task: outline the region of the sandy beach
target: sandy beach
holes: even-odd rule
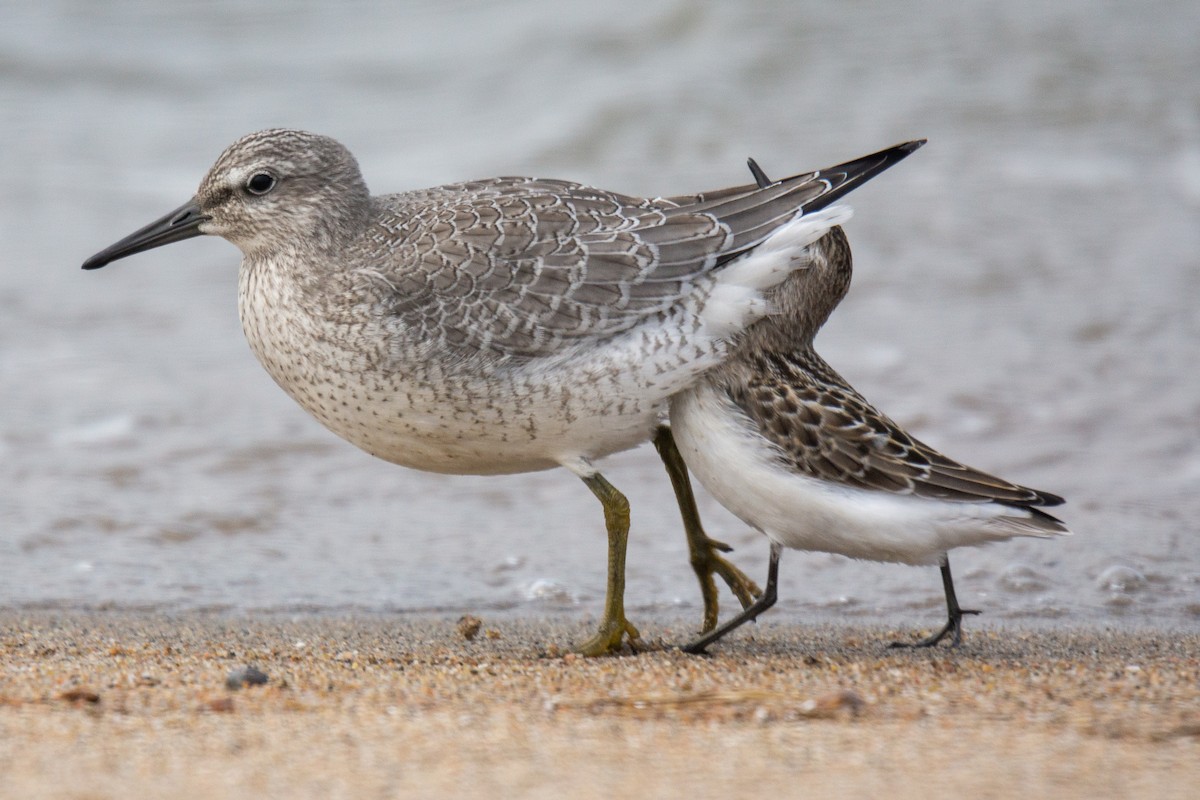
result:
[[[1200,781],[1200,634],[1163,631],[972,626],[963,648],[895,652],[882,644],[912,631],[845,625],[810,626],[772,619],[717,646],[710,657],[688,657],[666,646],[690,632],[689,622],[643,630],[648,652],[588,661],[566,651],[589,627],[583,618],[485,617],[463,623],[455,616],[314,615],[17,611],[0,611],[0,795],[20,798],[227,797],[651,797],[928,796],[1191,797]],[[266,683],[233,688],[249,666],[261,671]]]

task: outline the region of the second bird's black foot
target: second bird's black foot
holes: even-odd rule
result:
[[[960,609],[956,614],[952,614],[943,628],[926,638],[913,642],[894,641],[889,644],[889,648],[920,648],[936,646],[948,636],[951,638],[950,647],[957,647],[961,645],[962,639],[962,616],[967,615],[977,615],[982,613],[978,610],[970,609]]]

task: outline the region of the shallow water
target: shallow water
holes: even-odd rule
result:
[[[587,489],[565,471],[497,478],[430,476],[375,461],[329,434],[277,390],[247,351],[236,317],[237,250],[221,240],[193,240],[83,274],[82,259],[187,199],[214,157],[240,133],[283,124],[335,135],[354,150],[374,191],[393,191],[497,173],[572,178],[635,194],[675,194],[745,182],[747,154],[775,175],[827,165],[909,138],[929,136],[929,146],[852,197],[856,284],[818,342],[823,355],[880,407],[952,457],[1069,498],[1061,514],[1077,532],[1070,540],[1013,542],[953,555],[961,601],[994,615],[1195,626],[1200,620],[1200,313],[1200,18],[1184,0],[1140,7],[1078,3],[840,3],[818,11],[792,3],[548,4],[163,4],[132,2],[0,5],[0,409],[0,605],[412,609],[571,606],[598,613],[606,549],[599,510]],[[933,623],[942,598],[936,570],[850,562],[838,557],[787,552],[782,569],[782,612],[919,617]],[[643,447],[602,465],[633,505],[629,605],[700,607],[669,487],[651,447]],[[760,577],[767,542],[702,496],[710,532],[736,546],[738,564]]]

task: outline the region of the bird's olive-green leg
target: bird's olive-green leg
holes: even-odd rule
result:
[[[608,574],[604,614],[597,633],[579,646],[578,651],[585,656],[599,656],[615,653],[621,649],[626,635],[632,645],[639,640],[640,633],[625,617],[623,603],[625,579],[625,563],[630,517],[629,503],[625,496],[598,473],[584,477],[583,481],[603,505],[608,537]]]
[[[708,537],[702,526],[686,466],[667,426],[659,426],[653,440],[673,485],[688,542],[690,561],[700,584],[704,605],[703,633],[713,630],[717,625],[719,614],[718,590],[712,575],[720,575],[738,599],[744,609],[749,608],[762,593],[759,587],[738,568],[721,556],[718,552],[729,552],[732,548],[728,545]]]

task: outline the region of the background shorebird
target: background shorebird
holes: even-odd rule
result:
[[[594,459],[635,446],[652,436],[668,400],[725,357],[730,339],[767,311],[761,292],[784,278],[798,253],[848,216],[848,210],[825,207],[918,147],[911,142],[835,167],[759,187],[751,185],[692,196],[646,200],[557,180],[495,178],[392,195],[371,196],[352,153],[332,139],[296,130],[272,129],[244,136],[220,155],[191,201],[87,260],[84,269],[94,269],[128,255],[202,234],[220,235],[242,249],[238,306],[245,335],[260,362],[286,392],[332,431],[381,459],[414,468],[454,474],[503,474],[564,466],[579,476],[603,504],[609,540],[607,596],[599,631],[580,648],[587,654],[609,653],[637,635],[623,609],[624,562],[629,519],[628,501],[591,465]],[[744,600],[754,585],[713,551],[720,547],[689,522],[688,535],[706,570],[731,580]],[[669,468],[677,461],[667,433],[656,440]]]
[[[1064,524],[1038,507],[1062,504],[1061,497],[1013,484],[958,463],[906,433],[901,427],[873,407],[813,350],[814,337],[849,289],[852,271],[851,247],[839,226],[807,250],[808,263],[768,294],[778,312],[752,325],[725,362],[704,375],[695,386],[671,399],[670,422],[685,462],[710,493],[739,518],[767,535],[771,543],[767,585],[761,597],[740,615],[685,646],[687,652],[697,652],[772,606],[776,600],[778,565],[783,547],[828,552],[868,560],[940,565],[948,613],[947,623],[931,636],[907,646],[933,646],[949,635],[956,646],[961,641],[961,617],[978,612],[959,608],[946,551],[958,547],[1004,540],[1017,536],[1048,536],[1070,533]],[[760,186],[773,185],[752,160],[750,166]]]

